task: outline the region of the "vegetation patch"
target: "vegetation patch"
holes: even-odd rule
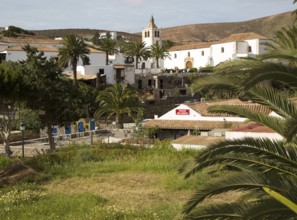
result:
[[[38,172],[33,176],[21,180],[16,184],[10,184],[3,186],[0,193],[1,219],[122,219],[182,219],[181,211],[183,204],[200,184],[207,182],[209,175],[204,173],[185,181],[183,175],[178,172],[182,164],[190,160],[197,151],[189,150],[177,151],[166,142],[160,142],[154,147],[146,148],[127,145],[111,144],[99,144],[95,146],[79,145],[70,145],[61,149],[55,153],[44,155],[39,155],[27,161],[26,165]]]

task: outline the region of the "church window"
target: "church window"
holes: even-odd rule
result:
[[[188,53],[188,57],[192,56],[191,55],[189,51]]]
[[[204,51],[201,51],[201,56],[204,56]]]
[[[224,53],[224,47],[221,47],[221,53]]]
[[[175,52],[174,56],[175,60],[177,58],[177,54]]]
[[[147,35],[148,33],[148,37],[150,37],[150,32],[148,30]]]

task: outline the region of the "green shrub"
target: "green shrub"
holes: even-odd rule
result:
[[[192,73],[196,73],[198,71],[197,68],[190,68],[189,72]]]
[[[2,155],[4,156],[0,156],[0,169],[2,169],[15,162],[15,160],[11,159],[6,156]]]
[[[18,36],[13,32],[8,30],[6,31],[4,31],[3,36],[6,37],[14,37],[14,38]]]
[[[82,149],[77,152],[77,157],[76,155],[77,159],[78,159],[84,162],[92,161],[94,162],[99,161],[103,161],[103,158],[96,154],[96,152],[90,149]]]
[[[205,67],[201,67],[199,70],[199,72],[203,72],[201,73],[206,72],[204,73],[214,72],[214,67],[212,66],[207,66]]]

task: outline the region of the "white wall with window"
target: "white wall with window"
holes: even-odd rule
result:
[[[186,68],[186,61],[192,58],[193,66],[194,68],[198,68],[208,66],[215,66],[222,62],[235,59],[239,57],[254,57],[257,55],[266,53],[264,42],[270,42],[266,39],[259,39],[262,37],[258,34],[259,38],[243,40],[232,40],[232,38],[228,41],[221,43],[216,43],[210,44],[210,46],[206,48],[200,48],[199,46],[195,46],[198,48],[188,49],[184,49],[179,46],[178,50],[174,50],[174,48],[170,51],[171,59],[164,59],[164,69],[173,69],[177,66],[180,70]],[[232,35],[237,37],[242,38],[241,36],[248,35],[257,34],[251,33],[245,33],[241,34]],[[183,47],[186,48],[187,44]]]

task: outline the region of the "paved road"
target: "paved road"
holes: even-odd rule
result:
[[[32,140],[26,140],[24,146],[24,151],[25,157],[30,157],[38,154],[42,154],[48,152],[50,148],[48,142],[46,142],[46,139],[34,139]],[[125,133],[120,131],[119,133],[115,132],[111,133],[109,132],[101,133],[94,135],[93,136],[93,143],[95,143],[99,141],[105,143],[116,143],[121,142],[123,139],[131,137]],[[59,148],[71,143],[86,144],[91,144],[91,140],[90,136],[81,136],[83,137],[72,138],[74,139],[62,140],[55,140],[56,146],[56,148]],[[15,142],[11,144],[11,149],[13,152],[13,156],[21,156],[22,154],[22,142]],[[4,154],[4,146],[0,144],[0,154]]]

